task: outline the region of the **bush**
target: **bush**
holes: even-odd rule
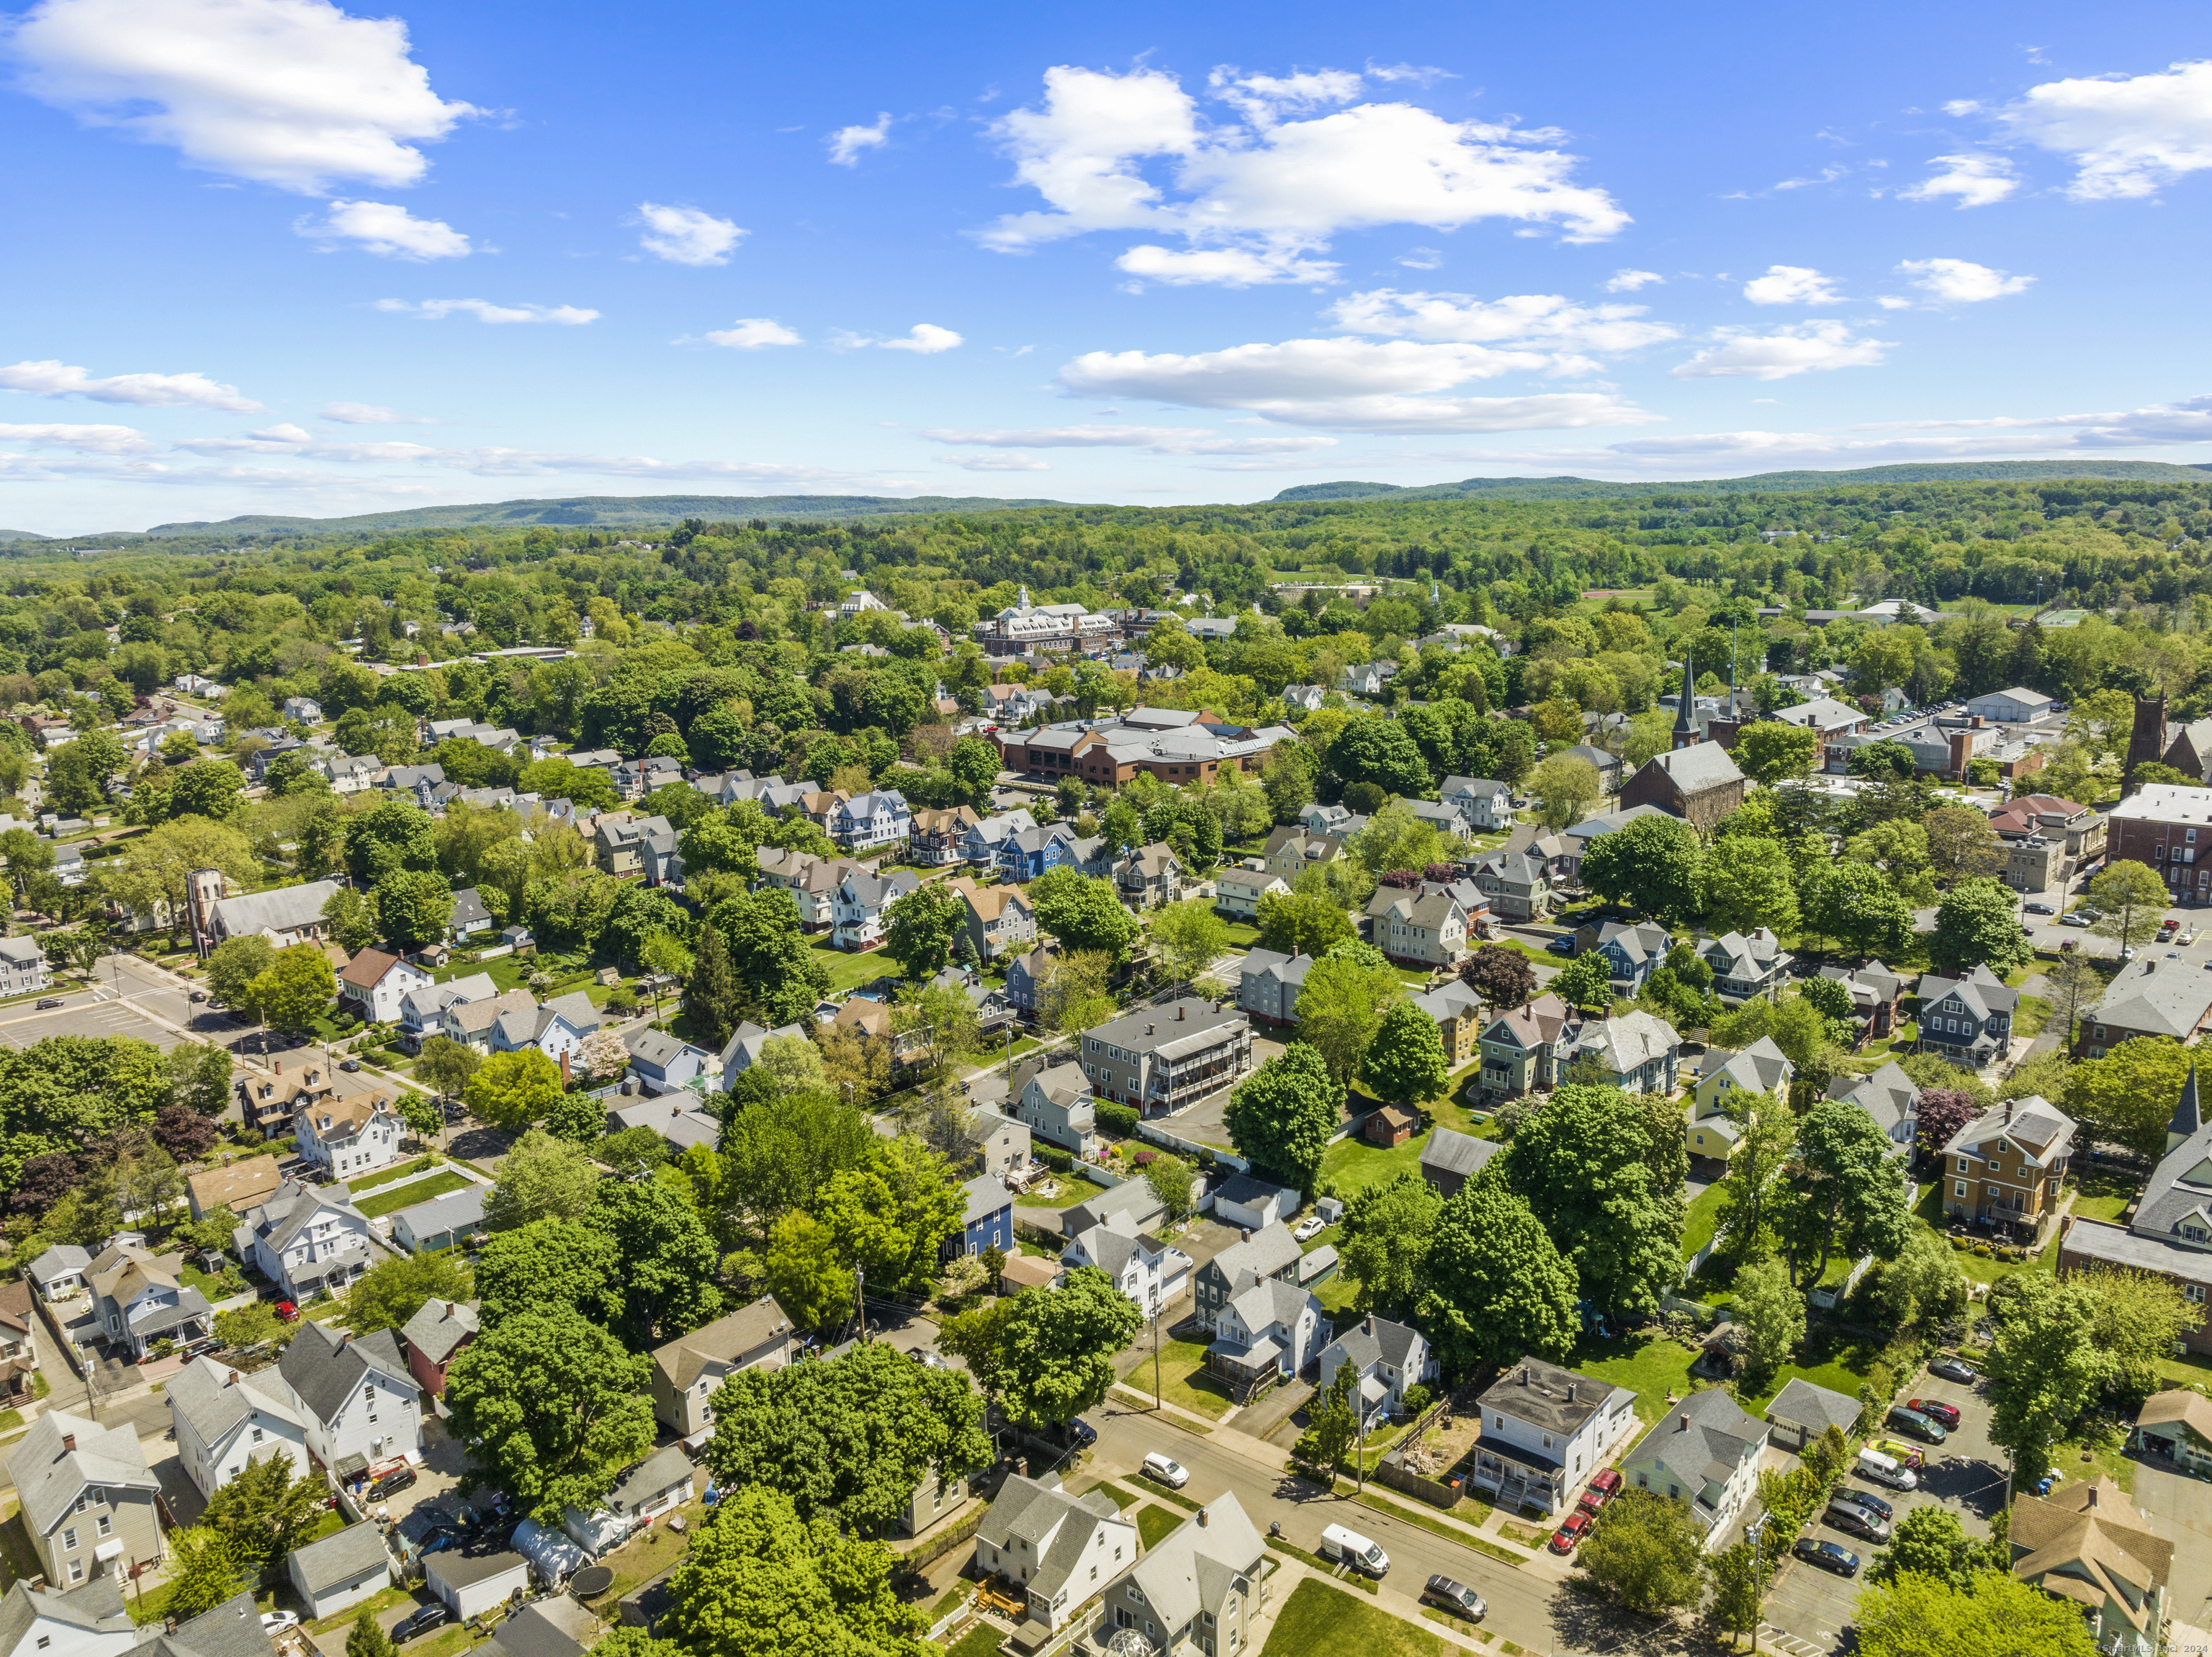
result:
[[[1055,1172],[1063,1174],[1072,1173],[1074,1164],[1074,1157],[1068,1151],[1054,1146],[1039,1144],[1032,1147],[1036,1158]]]
[[[1094,1105],[1094,1114],[1097,1124],[1103,1130],[1116,1137],[1127,1138],[1135,1134],[1139,1118],[1139,1112],[1135,1107],[1101,1100]]]
[[[1431,1401],[1430,1391],[1425,1386],[1418,1384],[1407,1389],[1402,1397],[1402,1409],[1408,1416],[1418,1416]]]

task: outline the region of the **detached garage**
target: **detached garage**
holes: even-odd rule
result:
[[[1799,1454],[1833,1425],[1848,1438],[1856,1429],[1862,1407],[1858,1401],[1801,1379],[1793,1377],[1769,1406],[1765,1418],[1770,1441],[1778,1447]]]
[[[447,1550],[429,1555],[426,1562],[426,1582],[430,1593],[463,1620],[481,1615],[528,1587],[530,1567],[526,1556],[505,1548],[477,1546],[464,1550]]]
[[[1223,1224],[1254,1231],[1263,1229],[1267,1225],[1286,1221],[1297,1211],[1300,1198],[1296,1191],[1263,1181],[1244,1173],[1232,1176],[1214,1193],[1212,1207],[1215,1216]]]
[[[380,1533],[374,1524],[356,1523],[293,1551],[287,1558],[287,1569],[309,1621],[327,1617],[352,1606],[378,1593],[392,1581],[392,1563]]]

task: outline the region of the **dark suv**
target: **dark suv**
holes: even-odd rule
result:
[[[453,1612],[441,1603],[433,1602],[422,1605],[392,1628],[390,1636],[394,1644],[400,1644],[453,1620]]]
[[[384,1475],[369,1486],[367,1494],[370,1501],[380,1501],[393,1494],[413,1486],[417,1481],[417,1473],[410,1467],[401,1467]]]
[[[1946,1441],[1948,1435],[1946,1429],[1929,1416],[1918,1410],[1899,1404],[1887,1412],[1887,1423],[1893,1429],[1930,1445],[1941,1445]]]

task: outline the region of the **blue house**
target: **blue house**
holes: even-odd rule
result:
[[[964,1187],[967,1201],[963,1232],[958,1238],[947,1238],[942,1247],[943,1258],[977,1254],[994,1246],[1010,1255],[1016,1250],[1012,1223],[1013,1197],[1000,1177],[983,1174],[968,1182]]]
[[[1020,885],[1037,878],[1051,868],[1072,862],[1067,843],[1048,828],[1033,827],[1019,831],[1000,842],[995,856],[1003,879]]]
[[[1574,953],[1598,953],[1607,958],[1609,980],[1616,992],[1634,996],[1652,972],[1662,964],[1674,940],[1668,929],[1656,922],[1630,923],[1607,923],[1597,927],[1584,926],[1576,933]]]
[[[687,1087],[701,1073],[710,1055],[674,1036],[647,1027],[632,1032],[624,1039],[632,1072],[648,1093],[661,1094]]]

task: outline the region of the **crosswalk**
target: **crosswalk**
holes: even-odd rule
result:
[[[1789,1654],[1793,1657],[1827,1657],[1830,1648],[1818,1645],[1768,1623],[1761,1623],[1759,1631],[1759,1642]]]

